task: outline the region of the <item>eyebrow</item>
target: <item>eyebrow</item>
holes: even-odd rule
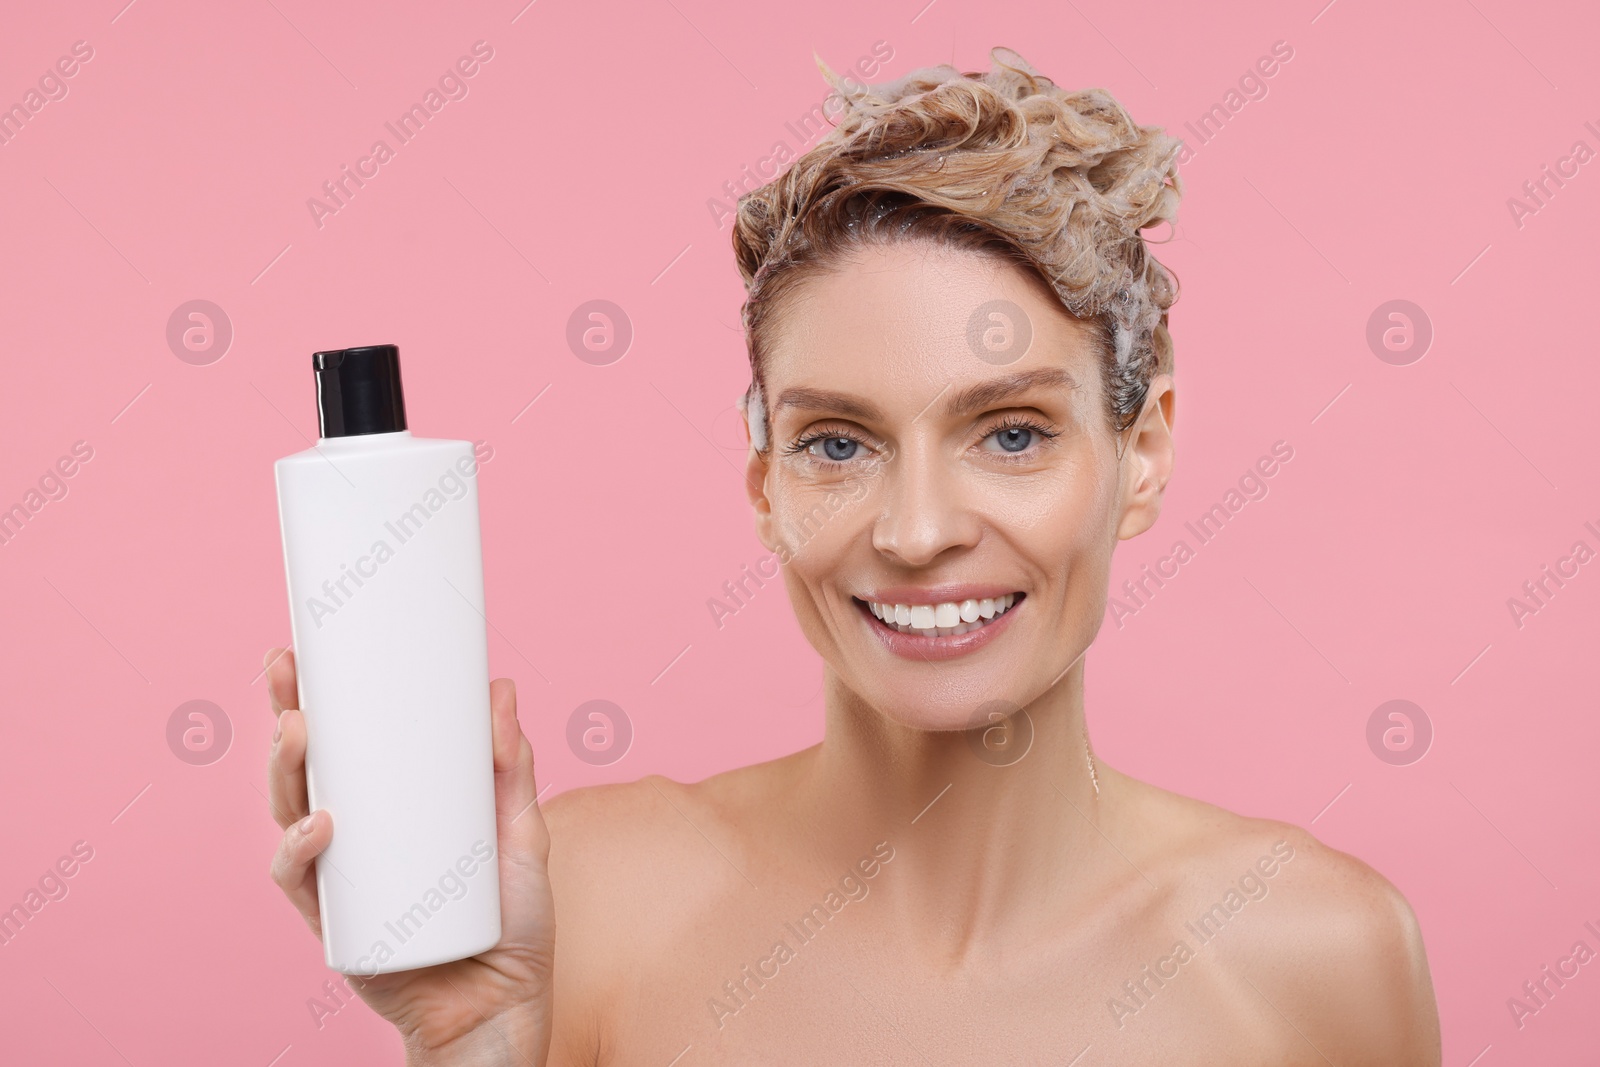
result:
[[[1000,401],[1040,387],[1051,386],[1076,389],[1080,386],[1070,373],[1058,367],[1046,367],[977,383],[956,392],[945,401],[944,412],[949,417],[961,417],[995,405]],[[868,401],[843,393],[806,387],[793,387],[782,391],[774,405],[774,416],[786,407],[829,412],[866,421],[885,421],[881,410]]]

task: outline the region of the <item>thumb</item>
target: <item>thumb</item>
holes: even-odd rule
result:
[[[550,836],[536,798],[539,794],[538,782],[534,781],[533,749],[517,720],[517,685],[509,678],[496,678],[490,685],[490,712],[494,728],[494,820],[498,829],[502,863],[508,868],[501,873],[501,882],[511,885],[506,876],[546,878],[546,862],[550,855]]]

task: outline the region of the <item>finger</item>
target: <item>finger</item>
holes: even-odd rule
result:
[[[265,659],[269,695],[272,708],[275,714],[287,709],[298,707],[297,681],[295,655],[291,649],[274,649],[269,651]]]
[[[316,887],[315,859],[331,842],[332,834],[331,817],[320,811],[290,826],[281,839],[271,865],[271,877],[295,906],[316,936],[321,939],[320,910]]]
[[[269,699],[269,705],[275,716],[280,713],[282,709],[273,691],[270,674],[270,670],[275,660],[281,657],[286,650],[275,646],[268,649],[263,658],[262,665],[262,674],[267,680],[267,692]]]
[[[286,829],[310,813],[306,776],[306,731],[303,715],[298,709],[290,708],[279,714],[268,768],[269,800],[275,821]]]
[[[490,707],[493,732],[493,745],[494,765],[497,772],[514,768],[518,762],[518,743],[524,739],[517,716],[516,689],[514,681],[508,678],[499,678],[492,681],[490,687]]]
[[[521,943],[536,939],[548,908],[548,898],[542,904],[514,903],[506,896],[509,885],[529,889],[543,885],[548,896],[547,867],[550,837],[537,803],[533,748],[521,730],[517,717],[515,684],[509,679],[495,679],[491,684],[491,715],[493,728],[496,810],[503,899],[513,906],[502,906],[502,938],[507,943]]]
[[[548,842],[543,821],[536,802],[537,786],[532,748],[521,729],[517,714],[515,683],[511,679],[501,678],[491,682],[491,705],[498,832],[501,841],[522,850],[542,863],[546,857]]]

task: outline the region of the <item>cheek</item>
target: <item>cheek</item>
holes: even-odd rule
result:
[[[779,479],[768,486],[774,533],[780,543],[788,549],[791,565],[803,572],[824,570],[859,537],[866,512],[862,505],[869,495],[866,480],[843,481],[814,485]]]
[[[845,554],[825,545],[825,532],[801,546],[795,544],[796,538],[789,536],[783,538],[791,554],[782,569],[783,584],[795,621],[806,640],[824,659],[829,659],[837,652],[835,612],[849,605],[830,608],[828,578],[839,573]]]
[[[1115,485],[1094,465],[1073,465],[1042,472],[1035,478],[1008,480],[998,479],[986,502],[991,523],[1029,546],[1029,555],[1036,560],[1076,564],[1084,554],[1098,551],[1104,542]]]
[[[872,544],[868,503],[871,497],[867,480],[833,483],[825,487],[778,479],[768,485],[773,532],[781,561],[785,587],[800,625],[815,641],[829,630],[821,618],[828,608],[825,602],[829,580],[841,573],[863,544]]]

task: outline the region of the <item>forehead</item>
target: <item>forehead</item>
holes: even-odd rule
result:
[[[764,378],[769,398],[796,387],[852,393],[872,400],[879,409],[920,411],[939,392],[1052,366],[1066,370],[1085,393],[1100,388],[1099,354],[1090,327],[1067,313],[1039,277],[997,256],[915,242],[860,249],[834,269],[804,279],[790,291],[769,335]]]

